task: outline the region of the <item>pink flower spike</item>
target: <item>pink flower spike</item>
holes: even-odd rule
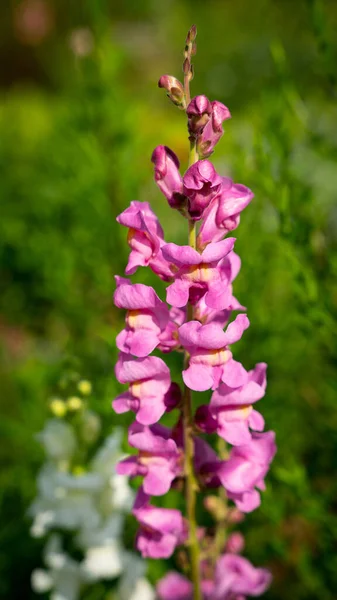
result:
[[[144,357],[151,353],[159,343],[160,335],[165,329],[168,323],[169,313],[167,306],[159,299],[153,288],[142,284],[132,284],[127,280],[120,278],[116,278],[118,287],[114,295],[114,304],[120,308],[129,309],[126,318],[126,327],[117,337],[116,342],[118,349],[123,352],[132,354],[138,357]]]
[[[144,558],[169,558],[173,553],[177,545],[183,544],[187,537],[187,533],[185,524],[181,512],[175,509],[159,508],[150,505],[148,496],[140,489],[137,496],[133,510],[133,513],[140,525],[136,540],[136,546]]]
[[[226,270],[219,269],[219,263],[233,250],[234,238],[228,238],[216,244],[211,244],[200,254],[190,246],[180,246],[171,243],[164,246],[162,252],[165,260],[176,265],[180,268],[175,275],[175,280],[167,289],[167,302],[177,308],[184,307],[188,301],[194,305],[204,297],[207,306],[219,310],[228,308],[234,302]]]
[[[124,392],[113,401],[113,408],[118,413],[126,412],[130,410],[134,411],[138,422],[144,425],[150,425],[156,423],[161,417],[167,409],[168,398],[170,395],[170,385],[171,385],[169,368],[159,357],[148,357],[135,359],[121,352],[115,368],[117,380],[121,383],[129,383],[130,385],[128,392]]]
[[[128,475],[132,477],[139,475],[144,476],[143,487],[145,493],[150,495],[159,496],[167,493],[171,486],[172,481],[182,473],[182,467],[181,454],[174,440],[170,438],[171,431],[160,425],[145,426],[135,422],[129,428],[129,445],[139,450],[138,456],[132,456],[120,462],[117,466],[117,473]]]
[[[139,266],[148,266],[161,278],[165,280],[170,280],[173,274],[169,265],[162,256],[161,249],[165,243],[162,229],[156,216],[147,202],[143,202],[133,201],[128,208],[117,217],[117,222],[129,228],[128,237],[128,243],[131,249],[128,263],[125,270],[126,274],[134,274]]]
[[[155,148],[152,155],[151,160],[154,164],[155,172],[155,180],[159,188],[167,199],[171,207],[177,209],[182,208],[186,200],[186,198],[183,193],[183,181],[179,171],[179,160],[172,150],[165,146],[161,145]]]

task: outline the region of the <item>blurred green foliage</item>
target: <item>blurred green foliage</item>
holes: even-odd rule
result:
[[[172,147],[186,167],[187,149],[184,118],[155,87],[158,77],[166,71],[179,76],[181,50],[188,27],[195,21],[199,29],[194,93],[204,93],[229,105],[233,118],[213,158],[218,170],[253,188],[256,197],[241,218],[236,247],[242,259],[242,271],[236,283],[236,295],[248,308],[251,326],[237,350],[247,369],[263,359],[269,363],[269,388],[261,407],[268,427],[276,430],[279,450],[269,476],[261,508],[248,517],[242,528],[247,538],[247,554],[254,563],[271,567],[275,582],[265,597],[274,600],[284,598],[334,600],[337,586],[337,490],[336,467],[337,443],[336,381],[337,233],[337,172],[336,45],[337,7],[333,0],[231,2],[227,0],[172,0],[116,3],[106,0],[77,2],[24,0],[13,2],[11,10],[0,7],[1,54],[7,61],[0,77],[2,96],[0,107],[0,269],[1,376],[2,380],[1,515],[0,598],[33,598],[29,583],[30,571],[40,564],[40,544],[30,539],[26,511],[35,491],[35,478],[42,456],[33,437],[46,419],[48,399],[62,370],[63,361],[78,357],[82,374],[94,381],[95,405],[109,427],[117,420],[109,405],[118,388],[112,371],[115,355],[114,338],[124,318],[112,308],[113,274],[122,273],[127,257],[126,232],[116,226],[115,217],[132,199],[149,200],[163,222],[167,240],[185,241],[184,222],[167,207],[153,183],[150,159],[152,148],[161,142]],[[153,561],[149,569],[154,581],[167,566]],[[38,5],[42,19],[27,18],[27,8]],[[151,274],[142,271],[135,279],[155,283]],[[169,500],[179,505],[178,494]]]

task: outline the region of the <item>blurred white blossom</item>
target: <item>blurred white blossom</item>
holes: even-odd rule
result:
[[[117,430],[105,439],[90,461],[85,462],[89,447],[98,437],[101,427],[100,419],[96,414],[80,406],[74,423],[61,418],[48,420],[43,430],[37,437],[45,449],[46,460],[38,475],[37,486],[38,493],[30,508],[30,515],[34,518],[30,534],[35,537],[48,536],[43,556],[46,569],[37,569],[32,573],[31,582],[33,590],[38,593],[50,592],[50,600],[80,600],[83,587],[93,585],[100,580],[115,580],[119,577],[117,597],[123,600],[154,600],[154,591],[144,576],[147,565],[142,559],[124,549],[121,538],[124,522],[124,514],[130,510],[133,503],[133,495],[126,477],[115,474],[115,465],[123,456],[121,452],[122,430]],[[62,531],[72,534],[72,542],[76,551],[76,561],[63,547]]]

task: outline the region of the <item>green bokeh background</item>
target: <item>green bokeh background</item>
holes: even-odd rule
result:
[[[255,199],[245,211],[238,231],[236,248],[242,258],[242,269],[235,285],[236,295],[248,309],[251,327],[237,347],[237,356],[249,369],[258,361],[269,362],[268,395],[260,403],[268,428],[277,430],[278,453],[268,478],[261,508],[247,518],[242,527],[247,539],[246,555],[256,564],[270,567],[275,580],[265,599],[335,600],[337,585],[337,489],[336,466],[337,444],[336,378],[337,236],[337,73],[337,4],[332,0],[193,0],[124,0],[49,0],[12,1],[10,10],[3,2],[0,9],[1,58],[0,151],[0,227],[1,439],[1,515],[0,598],[31,599],[29,572],[41,563],[41,543],[30,539],[27,508],[35,493],[35,477],[43,456],[33,437],[48,415],[48,401],[66,364],[74,364],[94,385],[93,407],[102,415],[106,427],[122,421],[111,412],[111,400],[119,389],[112,370],[116,355],[114,340],[124,318],[113,309],[114,274],[122,274],[128,255],[124,229],[116,226],[115,217],[134,199],[150,201],[163,223],[167,240],[183,243],[186,238],[185,222],[169,209],[152,180],[151,152],[156,144],[166,144],[176,152],[186,168],[188,147],[183,114],[171,104],[156,84],[161,73],[181,74],[181,51],[188,27],[195,22],[199,32],[192,94],[203,93],[228,105],[233,116],[213,157],[217,170],[254,189]],[[86,57],[75,56],[71,48],[78,39],[78,28],[87,28],[83,38],[93,46]],[[151,563],[150,576],[154,580],[166,569],[165,563]],[[154,284],[155,278],[144,270],[133,279]]]

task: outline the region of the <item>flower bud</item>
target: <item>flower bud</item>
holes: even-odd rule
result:
[[[183,193],[183,182],[179,170],[179,161],[174,152],[167,147],[160,145],[155,148],[152,155],[151,160],[154,164],[155,174],[155,180],[158,186],[168,201],[171,207],[177,209],[181,209],[186,201],[186,199]]]
[[[210,118],[205,125],[200,135],[198,136],[196,145],[198,154],[201,159],[209,157],[213,153],[215,145],[216,145],[224,133],[222,125],[223,122],[231,117],[229,110],[225,105],[217,101],[213,101],[211,104],[212,109]]]
[[[240,554],[244,548],[245,546],[245,541],[243,535],[239,532],[234,532],[229,535],[229,536],[226,542],[225,551],[232,554]]]
[[[77,387],[80,393],[85,396],[90,395],[92,391],[92,385],[90,381],[86,380],[80,380],[78,383]]]
[[[195,24],[194,25],[193,24],[188,32],[186,39],[186,44],[190,44],[192,41],[193,43],[196,38],[197,32],[197,28]]]
[[[50,403],[50,409],[53,415],[54,415],[59,418],[60,418],[64,417],[67,411],[67,408],[65,402],[61,399],[57,398],[53,398]]]
[[[195,137],[198,134],[200,134],[209,120],[212,113],[212,106],[210,101],[203,94],[192,99],[188,106],[186,111],[188,118],[188,127],[189,133]]]
[[[174,104],[180,108],[185,109],[186,107],[184,88],[182,84],[178,79],[173,76],[168,75],[164,75],[159,78],[158,87],[166,89],[167,95]]]
[[[82,399],[77,396],[73,396],[68,398],[66,403],[67,407],[70,411],[74,411],[74,412],[79,410],[83,407],[83,403]]]
[[[211,495],[204,498],[204,505],[206,509],[213,517],[217,521],[223,521],[226,517],[227,509],[222,499],[219,496]]]
[[[228,512],[228,522],[232,524],[236,524],[240,523],[245,519],[245,515],[238,508],[234,507],[235,508],[231,508]]]

